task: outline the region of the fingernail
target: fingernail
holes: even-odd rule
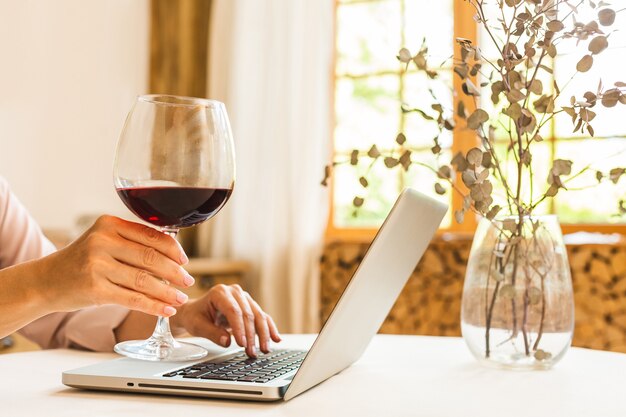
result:
[[[181,264],[185,264],[189,262],[189,259],[187,255],[183,252],[182,251],[180,258],[180,262]]]
[[[228,347],[229,343],[229,337],[227,336],[222,336],[220,339],[220,345],[224,347]]]
[[[179,303],[183,304],[187,301],[189,297],[184,293],[180,291],[177,290],[176,295],[176,299]]]
[[[176,314],[176,309],[170,306],[166,306],[163,310],[164,314],[164,316],[169,317],[175,314]]]
[[[247,340],[245,335],[244,335],[241,337],[242,341],[242,347],[248,346],[247,345]]]
[[[185,285],[190,286],[194,284],[195,283],[195,279],[188,273],[185,270],[185,274],[184,281]]]

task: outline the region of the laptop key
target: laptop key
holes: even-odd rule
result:
[[[221,375],[230,373],[230,371],[225,369],[217,369],[219,370],[214,370],[210,372],[214,374],[219,374]]]
[[[256,376],[245,376],[240,378],[239,377],[238,381],[247,382],[252,382],[259,378]]]
[[[201,379],[220,380],[229,380],[228,376],[222,375],[216,375],[210,374],[208,375],[203,375],[200,377]]]
[[[255,380],[252,382],[259,383],[265,383],[269,381],[270,381],[271,378],[259,378]]]
[[[184,375],[183,374],[183,378],[199,378],[203,375],[209,373],[205,370],[199,370],[199,371]]]

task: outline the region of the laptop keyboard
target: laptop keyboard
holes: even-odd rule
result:
[[[161,375],[165,377],[179,377],[197,379],[202,379],[266,383],[298,368],[302,362],[307,352],[298,350],[277,350],[266,354],[260,354],[255,358],[250,358],[243,352],[232,355],[203,362]]]

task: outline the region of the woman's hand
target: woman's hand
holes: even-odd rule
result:
[[[69,311],[93,305],[117,304],[152,315],[173,316],[176,312],[176,308],[186,302],[188,298],[185,294],[168,285],[163,280],[180,287],[187,287],[193,284],[195,280],[181,267],[189,261],[176,240],[169,236],[149,227],[110,216],[101,216],[88,231],[67,247],[39,261],[45,299],[54,311]]]
[[[225,285],[221,284],[213,287],[202,297],[186,304],[179,309],[179,313],[170,320],[173,328],[184,329],[192,335],[205,337],[224,347],[228,347],[231,342],[231,333],[239,347],[244,347],[247,355],[251,357],[256,357],[255,341],[258,336],[260,350],[264,353],[268,353],[270,340],[277,342],[281,341],[278,331],[271,317],[263,311],[255,300],[238,285]]]

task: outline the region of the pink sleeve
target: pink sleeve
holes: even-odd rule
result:
[[[45,237],[39,227],[16,197],[12,194],[6,181],[0,176],[0,268],[3,268],[47,255],[57,250],[52,243]]]
[[[19,331],[24,336],[34,341],[43,348],[76,348],[97,351],[112,351],[116,342],[114,331],[127,317],[129,310],[117,305],[105,305],[103,306],[86,308],[78,311],[66,313],[62,312],[49,314],[30,323]]]
[[[120,306],[106,305],[68,313],[64,312],[55,313],[39,318],[21,329],[19,332],[44,348],[73,347],[99,351],[112,351],[115,341],[114,331],[126,317],[129,310]],[[45,256],[55,251],[55,247],[43,234],[40,228],[15,196],[11,192],[5,180],[0,176],[0,269],[27,261]]]

